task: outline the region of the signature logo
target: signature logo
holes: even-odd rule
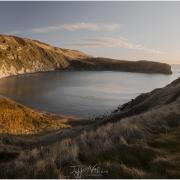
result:
[[[72,168],[71,174],[73,174],[74,178],[79,179],[83,177],[84,176],[103,176],[101,175],[106,174],[109,172],[103,169],[99,166],[96,164],[97,165],[92,165],[86,166],[80,165],[70,166],[70,168]]]

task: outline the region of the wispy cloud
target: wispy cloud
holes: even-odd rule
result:
[[[164,54],[164,52],[162,52],[156,49],[144,47],[144,46],[137,43],[130,42],[130,41],[125,38],[121,37],[117,38],[107,37],[103,38],[99,38],[85,39],[79,42],[73,43],[69,43],[64,45],[73,46],[77,46],[94,47],[118,47],[127,49],[138,50],[144,51],[149,53],[160,54]]]
[[[89,23],[76,23],[72,24],[66,24],[60,25],[50,26],[35,28],[31,29],[30,32],[35,33],[45,33],[59,31],[64,31],[62,30],[71,31],[81,30],[98,31],[114,31],[119,29],[120,27],[120,25],[118,24],[105,24]]]
[[[17,35],[23,33],[23,31],[16,30],[18,31],[11,31],[6,33],[12,35]]]
[[[99,38],[84,39],[80,41],[71,43],[67,43],[63,45],[71,46],[75,46],[94,47],[117,47],[127,49],[143,51],[148,53],[159,54],[165,54],[165,53],[159,50],[151,48],[146,47],[143,45],[129,41],[128,39],[121,37],[97,37]],[[47,33],[59,31],[76,31],[80,30],[95,31],[115,31],[121,28],[119,24],[109,24],[87,23],[81,22],[83,23],[78,23],[66,24],[51,26],[41,27],[37,28],[33,28],[27,31],[15,31],[8,34],[19,34],[30,33],[34,34],[39,33]]]
[[[15,34],[13,35],[24,34],[28,33],[35,34],[48,33],[62,31],[76,31],[80,30],[93,31],[115,31],[121,28],[119,24],[111,23],[113,24],[91,23],[86,23],[82,22],[80,23],[65,24],[59,25],[49,26],[33,28],[28,30],[22,31],[19,30],[10,32],[7,34]]]

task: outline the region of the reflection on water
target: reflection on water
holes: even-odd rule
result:
[[[83,117],[90,117],[112,111],[115,108],[120,104],[122,104],[126,102],[140,94],[140,93],[147,92],[155,88],[162,87],[177,78],[180,74],[180,66],[173,66],[174,75],[143,74],[137,73],[115,72],[106,71],[104,72],[58,72],[59,71],[52,72],[29,74],[17,76],[6,78],[0,80],[0,93],[31,107],[36,108],[40,110],[48,111],[53,113],[62,114],[77,115]]]

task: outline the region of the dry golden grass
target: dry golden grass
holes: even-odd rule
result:
[[[75,165],[80,165],[84,167],[95,164],[109,172],[106,174],[102,174],[101,178],[180,178],[180,145],[180,137],[179,108],[179,103],[176,102],[175,104],[167,105],[161,108],[152,110],[151,112],[146,112],[142,114],[124,119],[118,122],[110,123],[99,127],[95,130],[93,129],[87,130],[72,138],[63,139],[48,147],[37,147],[29,151],[23,151],[17,159],[9,164],[0,168],[6,168],[7,172],[0,173],[0,177],[11,177],[11,175],[17,178],[51,178],[68,177],[75,178],[71,172],[70,166]],[[83,173],[82,178],[87,178],[87,174]],[[9,167],[15,166],[13,170]]]
[[[20,134],[33,134],[48,131],[65,128],[67,128],[72,127],[67,123],[73,118],[67,117],[61,117],[50,115],[33,110],[10,100],[1,96],[0,99],[0,134],[5,133],[17,135]]]
[[[76,127],[79,133],[72,133],[72,129],[68,135],[60,139],[58,135],[52,133],[51,138],[55,139],[54,143],[42,145],[38,144],[31,149],[27,148],[22,150],[19,155],[4,151],[0,155],[4,162],[0,164],[0,178],[56,178],[65,177],[74,178],[72,171],[69,167],[73,165],[80,165],[84,167],[97,164],[109,173],[102,174],[101,178],[180,178],[180,96],[179,92],[180,88],[180,79],[165,88],[153,91],[147,95],[144,99],[136,99],[133,103],[138,103],[131,105],[132,101],[124,110],[130,114],[122,118],[120,113],[116,113],[116,121],[112,121],[111,116],[107,117],[110,120],[105,123],[91,124],[85,128]],[[44,121],[45,125],[49,116],[35,112],[32,109],[28,115],[30,119],[26,119],[25,112],[29,112],[29,109],[8,100],[2,97],[0,105],[0,110],[6,112],[13,109],[23,115],[22,118],[31,124],[36,117],[46,117]],[[151,105],[136,114],[131,114],[133,107],[135,110],[145,107],[142,105]],[[89,178],[88,174],[84,173],[81,178]],[[15,113],[16,116],[11,115],[14,119],[19,113]],[[99,175],[91,177],[92,178],[99,178]],[[66,124],[70,124],[69,120]]]

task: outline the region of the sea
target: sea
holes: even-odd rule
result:
[[[109,113],[121,105],[129,101],[142,93],[145,93],[151,91],[156,88],[160,88],[165,86],[180,76],[180,65],[172,65],[173,75],[153,74],[135,73],[111,71],[62,71],[44,72],[14,76],[0,79],[0,94],[10,98],[29,107],[39,110],[61,115],[68,115],[75,116],[86,119],[89,119]]]

